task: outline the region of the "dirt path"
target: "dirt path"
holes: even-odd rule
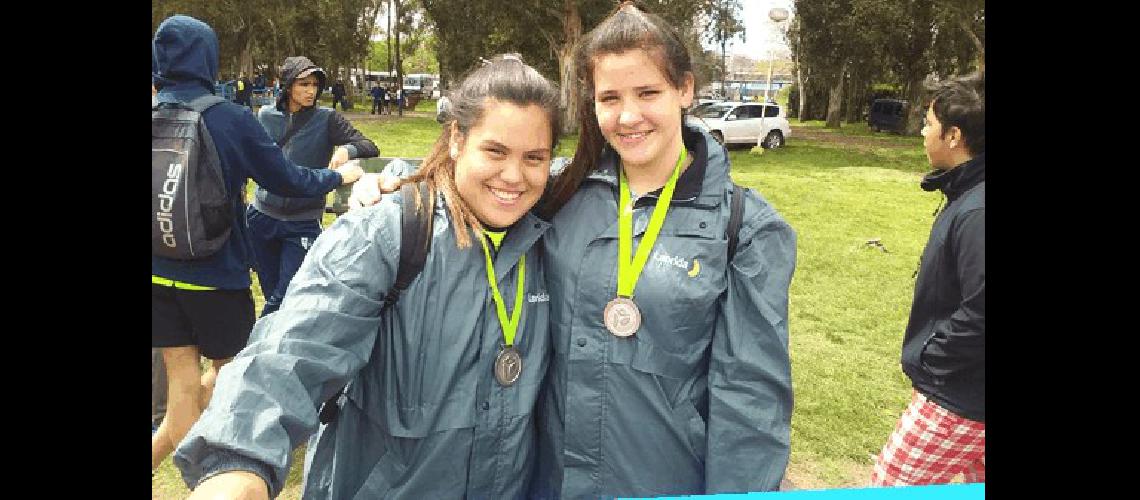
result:
[[[797,137],[864,151],[871,151],[878,148],[901,149],[914,149],[914,144],[901,141],[899,137],[882,133],[882,137],[876,136],[854,136],[816,127],[799,126],[791,124],[792,131],[791,140]]]
[[[341,113],[351,121],[390,121],[400,118],[396,113],[390,114],[378,114],[376,115],[370,114],[370,107],[362,110],[358,108]],[[404,117],[413,117],[434,118],[434,113],[412,111],[404,110]]]

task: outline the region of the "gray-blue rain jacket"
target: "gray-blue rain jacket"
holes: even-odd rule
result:
[[[551,308],[553,356],[548,381],[539,403],[539,458],[530,494],[536,498],[646,497],[650,496],[776,490],[784,474],[790,453],[790,426],[793,404],[788,346],[788,293],[796,256],[795,232],[760,195],[750,190],[744,200],[744,216],[735,257],[726,268],[731,186],[726,152],[711,136],[688,128],[682,136],[695,161],[680,176],[668,215],[635,290],[634,299],[642,312],[643,324],[633,337],[617,338],[603,324],[603,307],[616,296],[618,243],[616,158],[611,150],[554,219],[543,240]],[[635,251],[660,193],[650,193],[635,203],[633,225]]]
[[[211,403],[177,450],[174,459],[189,486],[225,470],[247,470],[265,478],[274,497],[282,490],[290,465],[291,451],[318,429],[318,406],[352,378],[337,420],[320,428],[307,447],[304,499],[451,498],[520,498],[525,493],[534,462],[536,432],[531,413],[549,361],[549,297],[546,292],[542,256],[535,244],[550,225],[529,214],[511,228],[494,258],[497,283],[509,310],[514,304],[519,258],[526,252],[526,279],[523,309],[515,342],[523,358],[523,371],[514,386],[504,387],[494,380],[492,364],[504,340],[487,279],[483,249],[477,240],[468,249],[458,250],[442,196],[436,200],[432,246],[424,268],[394,306],[380,316],[381,305],[397,274],[400,240],[400,194],[366,209],[347,213],[316,240],[293,281],[279,311],[258,320],[248,346],[221,370]]]

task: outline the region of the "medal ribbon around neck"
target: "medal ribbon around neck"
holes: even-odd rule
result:
[[[495,279],[495,273],[486,237],[481,234],[480,239],[485,253],[487,277],[492,292],[497,314],[501,325],[506,346],[512,346],[516,333],[522,308],[523,293],[525,282],[525,254],[520,257],[518,279],[516,291],[516,296],[510,320],[508,321],[506,309]]]
[[[633,208],[631,204],[628,184],[624,175],[624,167],[619,169],[620,196],[619,215],[618,296],[631,298],[638,280],[664,221],[669,204],[672,198],[681,167],[687,155],[686,148],[682,147],[681,152],[671,176],[665,185],[653,211],[650,221],[637,250],[636,255],[631,261],[633,232],[632,227],[632,218]]]

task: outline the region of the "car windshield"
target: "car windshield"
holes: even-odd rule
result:
[[[734,108],[734,105],[724,104],[711,104],[702,108],[694,110],[693,115],[702,118],[721,118],[728,112]]]

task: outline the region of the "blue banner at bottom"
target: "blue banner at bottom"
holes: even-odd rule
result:
[[[985,498],[985,484],[981,483],[962,484],[846,489],[809,490],[737,494],[700,495],[680,497],[653,497],[657,499],[673,499],[712,498],[718,500],[753,499],[779,496],[781,500],[904,500],[914,499],[933,500],[979,500]]]

